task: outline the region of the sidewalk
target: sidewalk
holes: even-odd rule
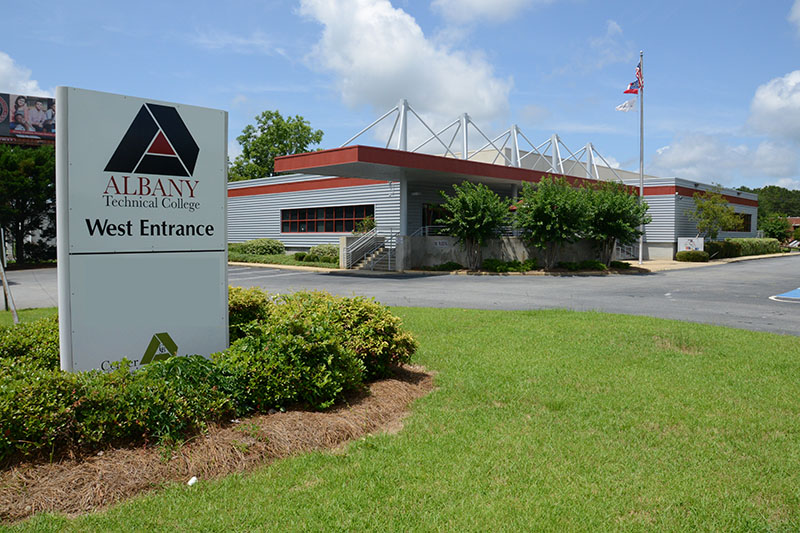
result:
[[[800,253],[783,253],[740,257],[715,260],[707,262],[683,262],[672,260],[644,260],[641,266],[636,259],[626,260],[632,267],[641,267],[653,272],[660,272],[673,270],[706,267],[743,261],[782,257],[796,256],[800,257]],[[412,275],[428,276],[437,275],[452,275],[456,273],[447,271],[407,270],[401,272],[393,271],[350,270],[300,266],[235,262],[229,262],[229,266],[239,266],[293,270],[299,270],[311,272],[332,273],[343,275],[363,276]],[[498,275],[491,273],[483,273],[487,275]],[[540,275],[547,275],[543,271]],[[516,273],[505,273],[504,275]]]
[[[651,260],[643,261],[641,267],[645,268],[653,272],[657,272],[681,269],[705,267],[744,261],[781,257],[800,257],[800,253],[782,253],[761,255],[747,256],[714,260],[707,262],[696,263],[690,262],[681,262],[673,260]],[[639,266],[637,260],[626,260],[633,266]]]

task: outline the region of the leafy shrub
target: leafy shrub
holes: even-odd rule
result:
[[[353,389],[363,383],[364,367],[353,350],[345,345],[341,314],[333,297],[310,299],[302,296],[292,295],[279,298],[268,320],[256,323],[249,329],[248,336],[238,339],[227,351],[215,354],[214,359],[221,369],[233,377],[233,394],[245,409],[261,411],[300,402],[319,409],[329,407],[344,391]]]
[[[612,268],[624,270],[624,269],[628,269],[631,267],[630,263],[622,261],[616,261],[616,260],[610,262],[610,267]]]
[[[376,223],[374,217],[368,216],[356,223],[353,233],[356,234],[362,234],[367,233],[376,228]]]
[[[565,269],[569,271],[579,271],[583,270],[598,271],[605,271],[609,268],[603,263],[596,260],[586,260],[578,262],[558,262],[556,267]]]
[[[366,378],[388,375],[396,364],[408,362],[418,345],[410,334],[402,330],[401,321],[384,306],[365,298],[339,298],[326,293],[303,293],[273,297],[258,289],[230,288],[231,337],[238,336],[229,350],[213,355],[212,361],[200,356],[176,357],[148,364],[136,372],[131,372],[127,361],[116,364],[110,373],[95,371],[70,373],[58,371],[57,322],[55,318],[3,329],[0,338],[0,464],[16,457],[59,453],[71,449],[93,450],[108,444],[179,440],[204,428],[207,423],[258,410],[300,402],[314,408],[326,408],[348,391],[360,387]]]
[[[780,243],[777,239],[769,238],[733,238],[728,240],[741,246],[741,256],[770,254],[775,253],[780,253]]]
[[[371,299],[356,296],[351,298],[336,298],[337,306],[341,312],[339,316],[345,333],[344,344],[354,351],[356,355],[364,364],[367,378],[371,379],[390,375],[392,369],[398,365],[408,363],[417,348],[417,343],[411,334],[403,330],[401,319],[392,314],[388,308]],[[295,296],[303,301],[303,305],[310,305],[310,300],[322,298],[335,298],[326,293],[299,293]]]
[[[257,288],[253,288],[247,289],[239,287],[229,287],[228,299],[229,319],[229,327],[230,341],[232,342],[245,335],[245,326],[256,320],[262,320],[267,318],[269,314],[269,310],[272,302],[267,293]]]
[[[125,360],[109,373],[96,371],[72,373],[57,370],[29,369],[23,373],[4,374],[0,382],[0,462],[17,454],[53,453],[76,447],[91,450],[116,441],[128,443],[150,440],[176,440],[202,429],[208,421],[215,421],[235,414],[234,402],[221,387],[225,378],[218,368],[202,356],[174,357],[147,365],[142,371],[131,373]]]
[[[721,241],[710,241],[704,244],[705,251],[708,253],[710,259],[734,258],[742,255],[742,248],[740,243],[734,242],[728,239]]]
[[[265,238],[263,239],[255,239],[241,243],[236,251],[244,254],[263,255],[270,255],[285,254],[285,247],[283,243],[277,240]]]
[[[237,401],[227,393],[233,388],[230,378],[223,373],[221,368],[205,357],[197,355],[174,357],[146,365],[142,371],[136,372],[128,394],[124,397],[131,404],[128,408],[141,413],[142,428],[148,437],[160,439],[179,440],[184,436],[205,428],[206,421],[217,421],[235,415]]]
[[[303,261],[308,262],[320,262],[321,258],[315,254],[311,253],[307,253],[309,254],[306,254],[303,260]]]
[[[431,270],[438,271],[446,271],[463,270],[465,267],[457,262],[450,261],[431,267]]]
[[[332,244],[322,244],[310,248],[309,255],[314,255],[318,257],[317,261],[332,263],[339,263],[339,247]]]
[[[5,370],[12,365],[19,365],[45,369],[59,369],[59,341],[58,320],[56,316],[8,327],[0,327],[0,362]]]
[[[491,258],[483,261],[481,269],[491,272],[503,273],[510,272],[526,272],[537,269],[537,262],[535,258],[528,259],[523,262],[516,260],[506,262],[496,259]]]
[[[709,254],[705,251],[692,250],[690,251],[683,251],[677,252],[676,257],[676,261],[689,262],[708,262],[709,258]]]
[[[295,260],[299,261],[303,261],[307,254],[306,252],[295,252],[293,256]]]

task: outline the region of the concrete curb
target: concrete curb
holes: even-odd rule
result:
[[[641,266],[637,265],[634,260],[628,261],[631,265],[631,270],[571,272],[548,272],[540,271],[499,273],[489,272],[470,272],[465,270],[453,271],[444,271],[410,270],[386,272],[382,271],[352,270],[307,266],[253,263],[241,262],[228,262],[232,266],[281,269],[288,270],[314,272],[341,275],[379,277],[384,276],[430,276],[453,275],[484,276],[555,276],[559,277],[572,276],[644,275],[671,270],[698,268],[723,265],[736,262],[771,258],[800,256],[799,252],[749,256],[721,259],[698,263],[669,260],[662,260],[644,261]]]
[[[244,262],[229,261],[227,265],[232,266],[252,267],[261,268],[268,268],[288,270],[302,271],[328,273],[340,271],[339,269],[331,268],[308,266],[274,264],[268,264]]]

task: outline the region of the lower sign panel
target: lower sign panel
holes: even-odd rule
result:
[[[63,324],[61,334],[71,336],[71,370],[110,369],[114,362],[127,358],[134,368],[170,357],[197,354],[208,356],[227,347],[227,266],[225,252],[170,252],[166,253],[143,253],[70,255],[69,280],[71,326],[65,333]]]

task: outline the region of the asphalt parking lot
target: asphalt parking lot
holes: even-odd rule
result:
[[[228,271],[229,285],[260,288],[271,292],[284,293],[313,289],[344,296],[360,295],[373,297],[386,305],[403,306],[452,307],[513,310],[532,309],[553,309],[594,310],[715,324],[747,329],[794,335],[800,334],[800,300],[770,298],[800,288],[800,254],[657,272],[645,275],[577,276],[485,276],[397,274],[379,275],[355,275],[349,272],[324,272],[230,265]],[[18,308],[57,306],[56,269],[9,271],[9,278]]]

